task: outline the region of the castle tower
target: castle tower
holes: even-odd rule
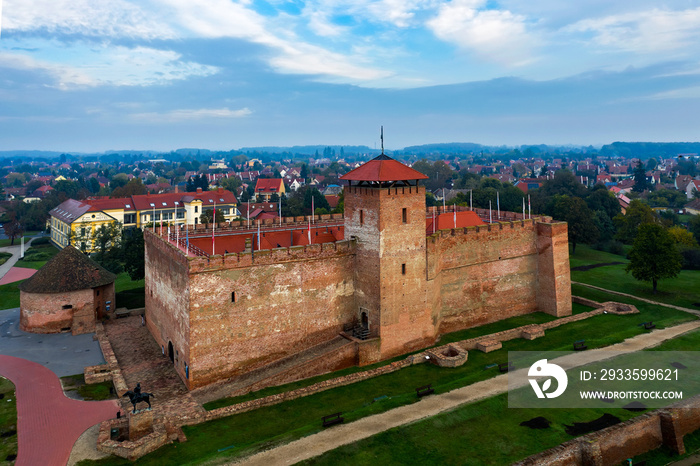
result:
[[[355,262],[355,303],[358,321],[369,330],[370,337],[380,337],[374,356],[362,359],[367,362],[386,358],[428,345],[434,341],[436,331],[431,309],[428,305],[426,287],[425,188],[417,183],[428,177],[383,154],[339,178],[348,181],[344,196],[345,210],[345,238],[357,238]]]

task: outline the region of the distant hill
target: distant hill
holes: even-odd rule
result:
[[[305,146],[272,146],[244,147],[239,149],[241,152],[282,153],[302,154],[307,155],[313,155],[317,152],[322,156],[324,149],[329,148],[334,149],[337,156],[342,148],[345,154],[364,154],[379,153],[379,150],[372,149],[367,146],[335,145],[307,145]]]
[[[15,158],[20,157],[43,158],[52,158],[59,157],[63,152],[48,151],[30,150],[12,150],[10,151],[0,151],[0,158]]]
[[[666,158],[675,157],[680,154],[700,154],[700,142],[678,142],[666,143],[644,142],[615,142],[604,146],[600,149],[600,155],[610,157],[619,156],[621,157],[647,159],[652,157],[659,158]]]
[[[475,143],[455,143],[440,143],[411,146],[406,147],[399,152],[404,153],[419,154],[431,154],[435,153],[450,154],[465,154],[478,153],[485,150],[488,150],[487,146]]]

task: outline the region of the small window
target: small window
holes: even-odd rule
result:
[[[197,213],[198,213],[198,206],[194,206],[194,212]]]
[[[71,305],[64,305],[63,304],[62,309],[71,309],[74,307]]]
[[[406,273],[406,265],[404,262],[401,266],[402,275],[405,275]]]
[[[403,223],[407,223],[407,208],[403,208],[402,211],[402,219]]]
[[[231,295],[231,302],[234,303],[235,303],[237,299],[236,292],[232,292]]]
[[[360,223],[361,225],[364,224],[364,211],[362,210],[360,210]]]

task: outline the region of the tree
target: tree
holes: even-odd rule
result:
[[[125,230],[122,245],[122,257],[124,261],[124,269],[129,275],[132,281],[142,280],[145,276],[144,243],[143,233],[140,228]]]
[[[568,233],[569,241],[572,245],[572,255],[575,251],[577,243],[593,243],[599,238],[599,232],[595,223],[595,213],[589,208],[584,200],[578,197],[571,197],[564,195],[555,197],[553,217],[558,220],[562,220],[568,222]]]
[[[677,277],[682,267],[682,260],[671,236],[664,228],[657,224],[641,224],[629,255],[631,261],[626,268],[626,272],[630,272],[636,280],[652,282],[653,293],[657,293],[657,282],[661,279]]]
[[[696,240],[700,243],[700,215],[694,215],[689,221],[688,223],[690,231],[692,232]]]
[[[130,197],[133,195],[140,195],[148,193],[148,189],[142,182],[140,178],[132,178],[126,185],[116,188],[112,191],[111,198],[121,198]]]
[[[697,247],[698,243],[695,239],[692,233],[681,226],[672,226],[667,230],[676,245],[683,246],[691,248]]]
[[[636,236],[639,226],[643,224],[658,223],[659,219],[650,206],[639,200],[634,199],[630,202],[625,215],[619,214],[613,220],[617,231],[616,236],[619,240],[628,244],[632,242]]]
[[[14,218],[14,213],[12,213],[10,220],[5,223],[3,227],[5,234],[11,241],[10,246],[14,245],[14,241],[16,237],[21,236],[24,232],[24,228],[20,222],[20,221]]]
[[[200,216],[200,222],[208,225],[212,223],[213,217],[213,209],[205,209]],[[216,224],[222,223],[226,221],[223,213],[220,208],[216,210]]]
[[[646,177],[646,172],[645,168],[640,161],[638,161],[633,173],[633,176],[635,183],[633,187],[633,191],[636,192],[641,193],[648,189],[648,183]]]

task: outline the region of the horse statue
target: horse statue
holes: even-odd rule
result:
[[[150,397],[154,397],[154,393],[141,392],[141,387],[139,382],[133,391],[129,390],[122,395],[122,397],[129,397],[130,401],[133,405],[133,411],[134,415],[137,412],[136,407],[137,403],[142,402],[147,402],[149,411],[151,408]]]

